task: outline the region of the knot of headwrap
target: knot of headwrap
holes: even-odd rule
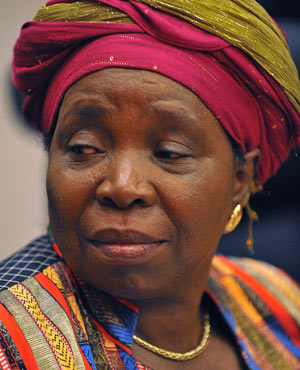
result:
[[[37,13],[34,21],[25,24],[16,45],[13,63],[13,79],[16,87],[27,94],[23,109],[24,117],[33,123],[43,132],[48,132],[55,124],[60,104],[65,93],[76,81],[88,74],[109,67],[131,68],[149,70],[166,76],[182,84],[193,91],[215,115],[225,130],[241,147],[244,152],[258,147],[261,151],[261,160],[257,175],[258,181],[262,184],[275,172],[288,155],[290,148],[296,146],[300,139],[300,90],[298,77],[283,36],[274,23],[254,0],[196,1],[170,0],[162,2],[158,0],[139,1],[107,0],[92,0],[79,2],[52,0]],[[262,45],[269,44],[272,38],[274,44],[262,51]],[[251,42],[252,37],[259,37]],[[273,53],[273,49],[280,50]]]

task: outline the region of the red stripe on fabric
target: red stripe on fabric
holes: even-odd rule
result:
[[[220,259],[231,268],[234,270],[235,274],[239,277],[267,304],[271,311],[278,320],[282,327],[284,328],[291,339],[299,348],[300,346],[300,331],[296,323],[285,308],[263,285],[250,275],[241,268],[235,264],[227,258],[223,256],[217,257]]]
[[[57,286],[46,276],[42,273],[40,273],[35,276],[35,278],[46,291],[55,299],[62,308],[67,315],[72,326],[73,331],[75,336],[75,330],[73,321],[70,308],[63,295]],[[79,344],[77,340],[78,346]]]
[[[131,355],[132,353],[132,351],[124,345],[109,334],[96,320],[91,317],[91,318],[93,322],[100,331],[114,343],[125,351],[129,354]]]
[[[223,310],[221,305],[219,301],[215,295],[210,289],[206,288],[205,291],[208,295],[210,297],[220,310]]]
[[[62,258],[62,254],[60,250],[59,249],[58,245],[55,243],[54,244],[53,242],[52,247],[56,253],[60,258]]]
[[[105,335],[102,333],[100,333],[100,341],[103,348],[105,354],[110,365],[113,370],[114,368],[111,357],[114,353],[115,354],[118,356],[118,361],[119,359],[118,365],[121,365],[122,370],[126,370],[123,363],[122,359],[121,359],[119,351],[117,347],[116,346],[116,350],[112,350],[105,345],[105,338],[104,340]]]
[[[13,364],[14,368],[15,369],[19,369],[19,366],[11,349],[7,342],[5,337],[4,337],[3,333],[0,332],[0,337],[1,335],[2,340],[6,346],[7,350],[8,352],[9,350],[9,355],[13,358],[14,362]],[[6,348],[1,347],[1,344],[0,346],[0,350],[1,348],[5,349]]]
[[[119,302],[123,304],[134,311],[134,312],[139,313],[139,309],[138,306],[121,298],[115,297],[115,299],[119,301]]]
[[[129,354],[131,355],[132,351],[121,343],[109,334],[98,322],[93,318],[89,312],[87,312],[87,313],[89,317],[100,331],[106,336],[114,343],[125,351]],[[78,283],[81,284],[87,284],[77,276],[75,277],[71,269],[66,265],[65,267],[73,283],[76,290],[78,296],[80,297],[80,293],[78,287]],[[120,358],[121,364],[122,362]]]
[[[65,298],[61,292],[55,284],[46,276],[42,273],[39,273],[34,277],[40,284],[59,304],[66,313],[74,329],[73,322],[70,309],[67,302],[66,302]]]
[[[23,361],[25,365],[26,369],[34,370],[38,370],[38,367],[32,352],[29,345],[24,336],[16,321],[12,315],[6,310],[2,304],[0,304],[0,317],[2,322],[6,328],[12,338]]]
[[[8,360],[3,349],[2,348],[1,346],[0,349],[0,368],[4,370],[12,370],[12,369]]]
[[[76,341],[85,365],[85,369],[92,370],[92,369],[80,347],[80,343],[79,343],[75,334],[75,330],[74,325],[72,318],[70,309],[63,295],[57,287],[48,277],[41,273],[35,276],[36,279],[40,284],[50,295],[54,297],[61,306],[62,308],[66,313],[71,323]],[[84,332],[81,327],[82,332],[83,331],[84,334]],[[80,326],[79,322],[78,325]]]
[[[81,348],[79,344],[79,348],[84,364],[85,370],[93,370],[88,361]]]
[[[126,369],[121,358],[119,351],[117,349],[117,353],[119,360],[119,361],[121,365],[123,370],[127,370]]]

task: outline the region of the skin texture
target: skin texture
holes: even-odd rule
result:
[[[139,306],[140,312],[137,334],[155,345],[173,351],[186,352],[198,344],[202,329],[202,324],[199,307],[208,276],[210,265],[226,223],[235,205],[244,199],[253,175],[253,159],[260,153],[256,150],[246,154],[246,164],[237,166],[234,162],[230,143],[218,121],[196,95],[181,85],[161,75],[146,71],[119,69],[106,69],[87,76],[71,87],[65,96],[60,109],[57,126],[50,149],[47,182],[50,222],[55,239],[67,263],[80,277],[98,289],[132,301]],[[145,233],[155,240],[155,247],[145,254],[129,257],[123,254],[107,254],[101,243],[96,242],[98,230],[109,229],[112,235],[117,231],[136,231]]]

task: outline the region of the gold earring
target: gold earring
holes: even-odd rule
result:
[[[242,208],[241,204],[237,204],[235,208],[234,208],[229,220],[225,227],[224,232],[224,234],[232,232],[237,226],[241,220],[242,216]]]

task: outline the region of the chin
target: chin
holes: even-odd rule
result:
[[[95,288],[95,289],[103,291],[110,295],[134,301],[154,298],[163,295],[167,288],[168,284],[166,284],[168,280],[173,281],[165,276],[163,278],[151,268],[144,266],[111,266],[104,268],[99,268],[93,270],[100,273],[91,273],[90,269],[73,269],[80,278]]]

